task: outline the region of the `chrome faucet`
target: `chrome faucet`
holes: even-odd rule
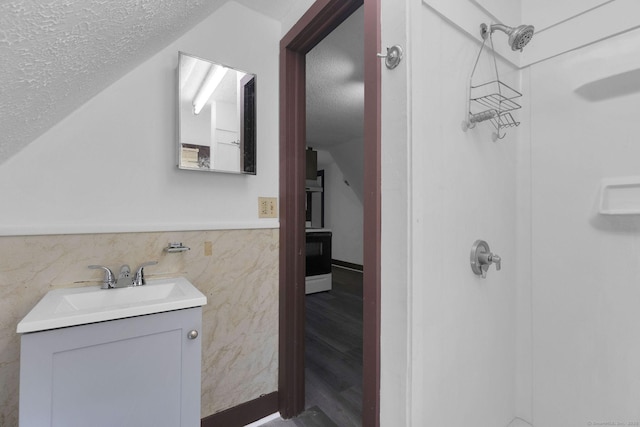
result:
[[[107,267],[99,265],[89,265],[88,268],[91,269],[103,269],[105,270],[105,274],[102,286],[100,287],[103,289],[107,289],[114,288],[116,284],[116,281],[112,271]]]
[[[146,262],[139,266],[133,278],[131,278],[131,270],[128,264],[122,265],[117,280],[112,271],[107,267],[99,265],[91,265],[87,268],[94,269],[105,269],[105,274],[101,288],[106,289],[120,288],[138,286],[144,285],[146,282],[144,278],[144,267],[157,264],[157,261],[149,261],[151,262]]]
[[[158,262],[156,261],[151,261],[143,263],[139,266],[136,272],[131,286],[140,286],[146,284],[146,282],[144,276],[144,267],[158,264]]]
[[[121,266],[117,281],[114,287],[117,288],[129,287],[132,286],[131,271],[130,266],[126,264]]]

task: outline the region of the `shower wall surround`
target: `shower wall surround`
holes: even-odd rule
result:
[[[515,418],[516,392],[516,278],[517,219],[515,213],[517,198],[517,151],[520,128],[510,129],[505,138],[496,143],[492,142],[491,126],[479,126],[466,132],[461,129],[470,74],[479,50],[479,41],[473,41],[430,8],[420,4],[419,10],[409,12],[417,35],[412,50],[412,75],[420,77],[413,80],[411,87],[413,108],[410,155],[411,193],[412,246],[411,250],[413,287],[410,296],[412,366],[410,371],[413,403],[412,425],[459,427],[469,425],[481,427],[506,426]],[[470,249],[476,239],[487,240],[492,250],[504,257],[500,271],[491,270],[486,280],[474,275],[469,264]],[[498,56],[501,79],[512,87],[518,87],[518,70]],[[483,57],[476,70],[478,81],[490,81],[495,72],[493,61]],[[383,281],[383,303],[389,293]],[[383,325],[383,333],[393,333],[391,328]]]
[[[640,221],[637,215],[598,215],[599,188],[603,179],[640,175],[637,121],[637,108],[640,102],[640,31],[634,30],[534,65],[525,81],[531,92],[531,144],[522,148],[531,152],[532,257],[531,296],[532,317],[531,338],[533,420],[535,426],[622,425],[637,425],[640,420],[640,327],[638,321],[638,302],[640,298]],[[628,193],[626,203],[637,202],[634,193]]]
[[[148,278],[185,276],[207,296],[208,302],[203,308],[202,351],[202,417],[207,416],[277,390],[278,300],[278,229],[273,229],[243,230],[62,235],[0,237],[0,378],[0,426],[18,426],[20,336],[15,332],[18,321],[50,290],[65,287],[98,285],[102,279],[101,272],[85,268],[91,264],[103,264],[115,269],[125,263],[133,266],[149,260],[156,260],[160,263],[145,270]],[[162,250],[169,242],[181,242],[190,247],[190,251],[170,254]]]

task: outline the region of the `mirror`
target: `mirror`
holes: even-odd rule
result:
[[[187,54],[179,51],[178,72],[178,164],[179,169],[247,174],[256,174],[256,75],[248,73]]]

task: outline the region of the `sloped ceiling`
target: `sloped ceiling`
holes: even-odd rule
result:
[[[105,88],[186,32],[229,0],[3,0],[0,4],[0,164]],[[244,5],[276,19],[283,17],[296,0],[239,0]]]
[[[306,140],[307,146],[328,151],[333,158],[357,197],[362,201],[363,195],[364,86],[364,12],[362,7],[355,12],[307,54],[306,59],[307,119]]]
[[[179,37],[230,0],[3,0],[0,4],[0,164],[5,161],[97,94]],[[357,66],[362,63],[363,37],[361,28],[355,31],[349,24],[340,27],[309,55],[309,70],[314,73],[314,86],[309,88],[309,137],[315,145],[338,143],[356,137],[362,132],[362,69]],[[311,4],[311,0],[234,0],[240,4],[281,22],[297,19],[299,13]],[[350,20],[358,26],[361,19],[356,13]]]
[[[306,57],[307,89],[307,146],[323,148],[363,138],[364,110],[364,14],[361,7],[310,51]]]

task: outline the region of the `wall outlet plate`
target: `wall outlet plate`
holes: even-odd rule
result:
[[[273,197],[258,197],[259,213],[259,218],[278,218],[277,203],[277,198]]]

